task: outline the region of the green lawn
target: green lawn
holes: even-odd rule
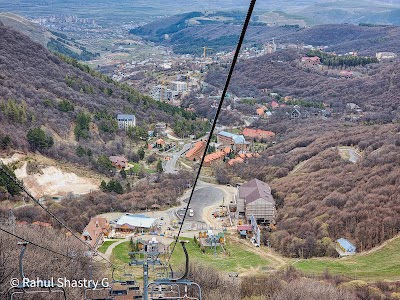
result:
[[[210,249],[203,253],[198,246],[194,243],[193,239],[183,239],[189,241],[186,245],[189,255],[190,261],[201,262],[211,265],[217,269],[230,272],[231,271],[239,272],[243,271],[247,271],[252,268],[259,268],[264,267],[270,264],[269,261],[251,252],[247,251],[243,245],[232,242],[227,237],[227,243],[226,248],[230,254],[228,255],[223,254],[221,248],[217,247],[217,254],[214,258],[214,250]],[[185,260],[182,246],[178,243],[171,259],[171,263],[175,266],[183,265]]]
[[[115,260],[117,265],[128,264],[131,260],[131,259],[128,253],[132,251],[129,244],[131,242],[127,241],[118,245],[113,249],[112,254]]]
[[[132,171],[136,174],[138,174],[141,168],[141,165],[138,163],[133,162],[129,162],[129,164],[135,165],[134,166],[132,169]],[[156,171],[157,170],[149,169],[144,168],[143,170],[144,172],[149,174],[151,173],[155,173]]]
[[[99,252],[104,253],[105,253],[109,246],[114,243],[118,241],[116,240],[112,241],[105,241],[98,249]]]
[[[389,280],[400,280],[400,238],[397,238],[381,249],[380,249],[369,254],[362,254],[340,259],[312,259],[299,261],[293,265],[304,272],[320,274],[323,273],[325,269],[328,269],[331,274],[339,274],[350,277],[368,281]]]
[[[222,254],[222,249],[218,246],[216,258],[214,255],[214,250],[208,249],[204,254],[194,242],[193,239],[183,238],[185,240],[190,241],[186,245],[189,255],[190,262],[202,262],[210,265],[220,270],[227,271],[244,272],[253,269],[260,269],[269,265],[271,262],[253,253],[245,250],[246,246],[230,241],[228,237],[226,248],[229,254]],[[128,264],[131,260],[128,254],[130,251],[129,242],[125,242],[116,246],[113,250],[113,262],[118,265]],[[184,265],[185,259],[183,251],[180,243],[178,243],[171,259],[171,263],[174,269]],[[160,258],[165,263],[165,258],[161,254]]]

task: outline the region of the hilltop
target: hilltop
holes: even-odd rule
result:
[[[308,28],[303,28],[293,33],[290,33],[284,36],[277,37],[276,41],[283,43],[290,43],[297,44],[302,43],[306,45],[323,46],[328,46],[327,51],[336,52],[339,54],[353,51],[357,51],[361,55],[375,55],[376,52],[388,51],[398,53],[400,48],[400,26],[382,26],[367,24],[362,25],[340,24],[328,24],[315,26]]]
[[[373,55],[377,52],[386,51],[399,52],[400,27],[391,25],[376,25],[372,23],[348,24],[335,24],[317,25],[310,27],[289,22],[277,23],[268,23],[266,18],[258,16],[253,18],[245,37],[245,44],[249,45],[254,44],[261,45],[274,39],[276,42],[288,44],[301,44],[319,46],[327,46],[329,51],[334,51],[341,53],[356,51],[363,55]],[[236,45],[241,29],[240,25],[246,16],[241,12],[214,12],[210,13],[198,12],[192,12],[164,18],[151,22],[145,25],[131,30],[130,33],[138,35],[150,41],[165,45],[171,45],[175,53],[186,53],[200,55],[204,46],[211,48],[210,53],[233,50]]]
[[[32,22],[21,16],[10,13],[0,13],[0,20],[4,25],[14,29],[26,35],[36,42],[46,47],[51,50],[56,51],[76,59],[86,61],[95,58],[97,55],[88,51],[85,46],[73,39],[62,33],[48,30],[38,24]]]
[[[215,53],[221,51],[232,51],[236,45],[241,29],[241,25],[245,17],[245,12],[234,12],[192,12],[164,18],[151,22],[145,25],[131,30],[130,33],[138,35],[153,42],[172,46],[174,52],[178,53],[201,54],[204,46],[211,48],[211,53]],[[268,27],[265,23],[252,21],[247,33],[245,43],[251,43],[270,40],[274,37],[281,36],[297,31],[299,26],[276,26]]]
[[[292,50],[286,50],[239,62],[232,78],[230,90],[235,94],[242,97],[252,96],[259,97],[266,97],[265,89],[278,93],[283,96],[288,95],[300,99],[321,104],[326,103],[336,112],[342,112],[346,110],[346,103],[356,103],[364,110],[371,121],[386,122],[398,118],[399,114],[398,106],[400,102],[399,94],[400,88],[399,75],[396,71],[400,65],[398,61],[387,63],[378,63],[353,68],[354,72],[359,72],[360,76],[345,77],[340,75],[340,70],[333,70],[306,67],[300,63],[301,58],[304,53]],[[223,68],[208,74],[206,81],[220,89],[223,85],[227,70]]]

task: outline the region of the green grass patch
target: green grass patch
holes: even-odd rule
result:
[[[118,245],[113,249],[112,254],[116,264],[127,264],[132,261],[128,253],[131,252],[132,252],[129,240]]]
[[[128,163],[132,165],[135,167],[131,168],[134,174],[138,174],[142,167],[139,163],[131,162]],[[154,173],[156,173],[156,170],[144,168],[143,169],[144,172],[149,174]],[[125,172],[129,172],[128,170]]]
[[[114,241],[105,241],[98,249],[99,252],[104,253],[105,253],[109,246],[114,243],[118,241],[116,240]]]
[[[381,249],[368,254],[359,254],[354,256],[338,259],[310,259],[300,261],[294,264],[295,267],[307,273],[322,274],[326,269],[333,274],[339,274],[353,278],[367,281],[390,280],[400,280],[400,238],[397,238],[389,243]]]
[[[229,272],[233,271],[238,272],[245,270],[246,271],[252,268],[256,268],[260,269],[270,264],[269,261],[251,252],[246,250],[244,245],[233,242],[228,238],[225,248],[229,254],[223,254],[221,248],[217,246],[217,254],[214,258],[214,250],[209,248],[203,253],[198,246],[194,243],[193,239],[182,238],[190,242],[186,244],[190,261],[201,262],[211,265],[217,269]],[[185,260],[183,251],[181,245],[178,243],[172,256],[171,261],[174,267],[181,266],[184,264]]]

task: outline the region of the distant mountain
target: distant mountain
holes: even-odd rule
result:
[[[156,17],[186,13],[192,11],[232,11],[237,10],[244,11],[248,8],[250,1],[246,0],[207,0],[203,1],[197,0],[190,1],[182,0],[171,1],[167,3],[163,0],[148,1],[144,0],[122,0],[118,1],[102,0],[94,1],[66,0],[45,0],[41,1],[31,0],[17,0],[0,3],[0,11],[8,11],[35,18],[53,15],[67,15],[74,14],[81,18],[90,18],[103,26],[141,21],[149,21]],[[309,25],[332,23],[342,23],[347,22],[355,24],[359,22],[377,22],[387,24],[397,24],[398,20],[390,12],[400,8],[399,1],[362,0],[358,1],[328,0],[287,0],[279,1],[266,0],[258,1],[253,15],[260,16],[279,10],[289,21],[294,16],[305,19]]]
[[[306,45],[323,46],[328,46],[327,51],[335,51],[339,53],[344,53],[352,51],[356,51],[360,54],[373,56],[377,52],[388,51],[400,54],[400,27],[396,26],[378,26],[366,24],[359,26],[347,24],[330,24],[328,25],[320,25],[309,28],[300,29],[295,32],[276,38],[277,41],[283,43],[292,43],[297,44],[302,43]]]
[[[54,51],[61,53],[78,60],[89,60],[95,58],[96,54],[90,52],[80,43],[62,33],[48,30],[38,24],[32,22],[21,16],[10,13],[0,13],[0,20],[4,25],[12,28],[30,37],[34,41]]]
[[[346,103],[354,102],[363,108],[365,118],[373,122],[389,122],[400,119],[400,74],[396,71],[400,66],[400,62],[372,64],[365,67],[353,68],[353,72],[361,71],[365,73],[349,78],[340,75],[340,69],[328,74],[327,67],[323,70],[303,66],[300,62],[301,56],[306,55],[293,50],[286,50],[240,62],[236,66],[230,87],[232,93],[244,97],[253,96],[257,98],[266,97],[265,89],[278,93],[283,96],[292,96],[298,99],[319,103],[326,102],[337,112],[343,112],[346,108]],[[223,85],[227,70],[223,69],[209,74],[206,81],[220,89]]]
[[[194,12],[163,18],[150,23],[138,28],[132,29],[129,33],[137,35],[156,43],[167,45],[171,45],[175,53],[185,53],[201,55],[204,47],[212,48],[210,53],[233,50],[237,43],[241,30],[241,25],[245,17],[245,13],[238,11],[233,12]],[[296,32],[300,28],[297,26],[267,26],[262,22],[258,22],[255,17],[249,26],[244,43],[258,43],[267,41],[277,37]]]

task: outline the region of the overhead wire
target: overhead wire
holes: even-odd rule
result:
[[[63,227],[74,237],[83,244],[91,250],[89,251],[96,252],[96,251],[93,247],[86,243],[66,225],[60,220],[50,211],[42,204],[28,191],[27,190],[23,184],[6,171],[3,167],[3,163],[0,163],[0,171],[1,171],[11,180],[24,192],[27,194],[30,199],[31,199],[38,205],[53,218]],[[112,266],[113,268],[118,269],[122,269],[122,267],[117,266],[114,264],[108,259],[102,255],[97,252],[98,256],[100,257]]]
[[[226,95],[233,72],[235,67],[244,38],[256,3],[256,0],[251,0],[248,11],[246,17],[236,49],[229,72],[226,81],[221,97],[214,119],[207,141],[205,149],[207,150],[209,146],[220,112],[221,111],[223,102]],[[172,249],[167,261],[167,265],[170,260],[178,242],[189,207],[193,197],[196,185],[197,184],[207,151],[204,151],[194,183],[191,192],[181,224]]]
[[[0,230],[12,236],[30,244],[34,246],[52,253],[57,255],[65,257],[69,259],[74,260],[74,258],[68,255],[63,254],[54,250],[48,248],[36,243],[26,239],[11,232],[0,227]]]

